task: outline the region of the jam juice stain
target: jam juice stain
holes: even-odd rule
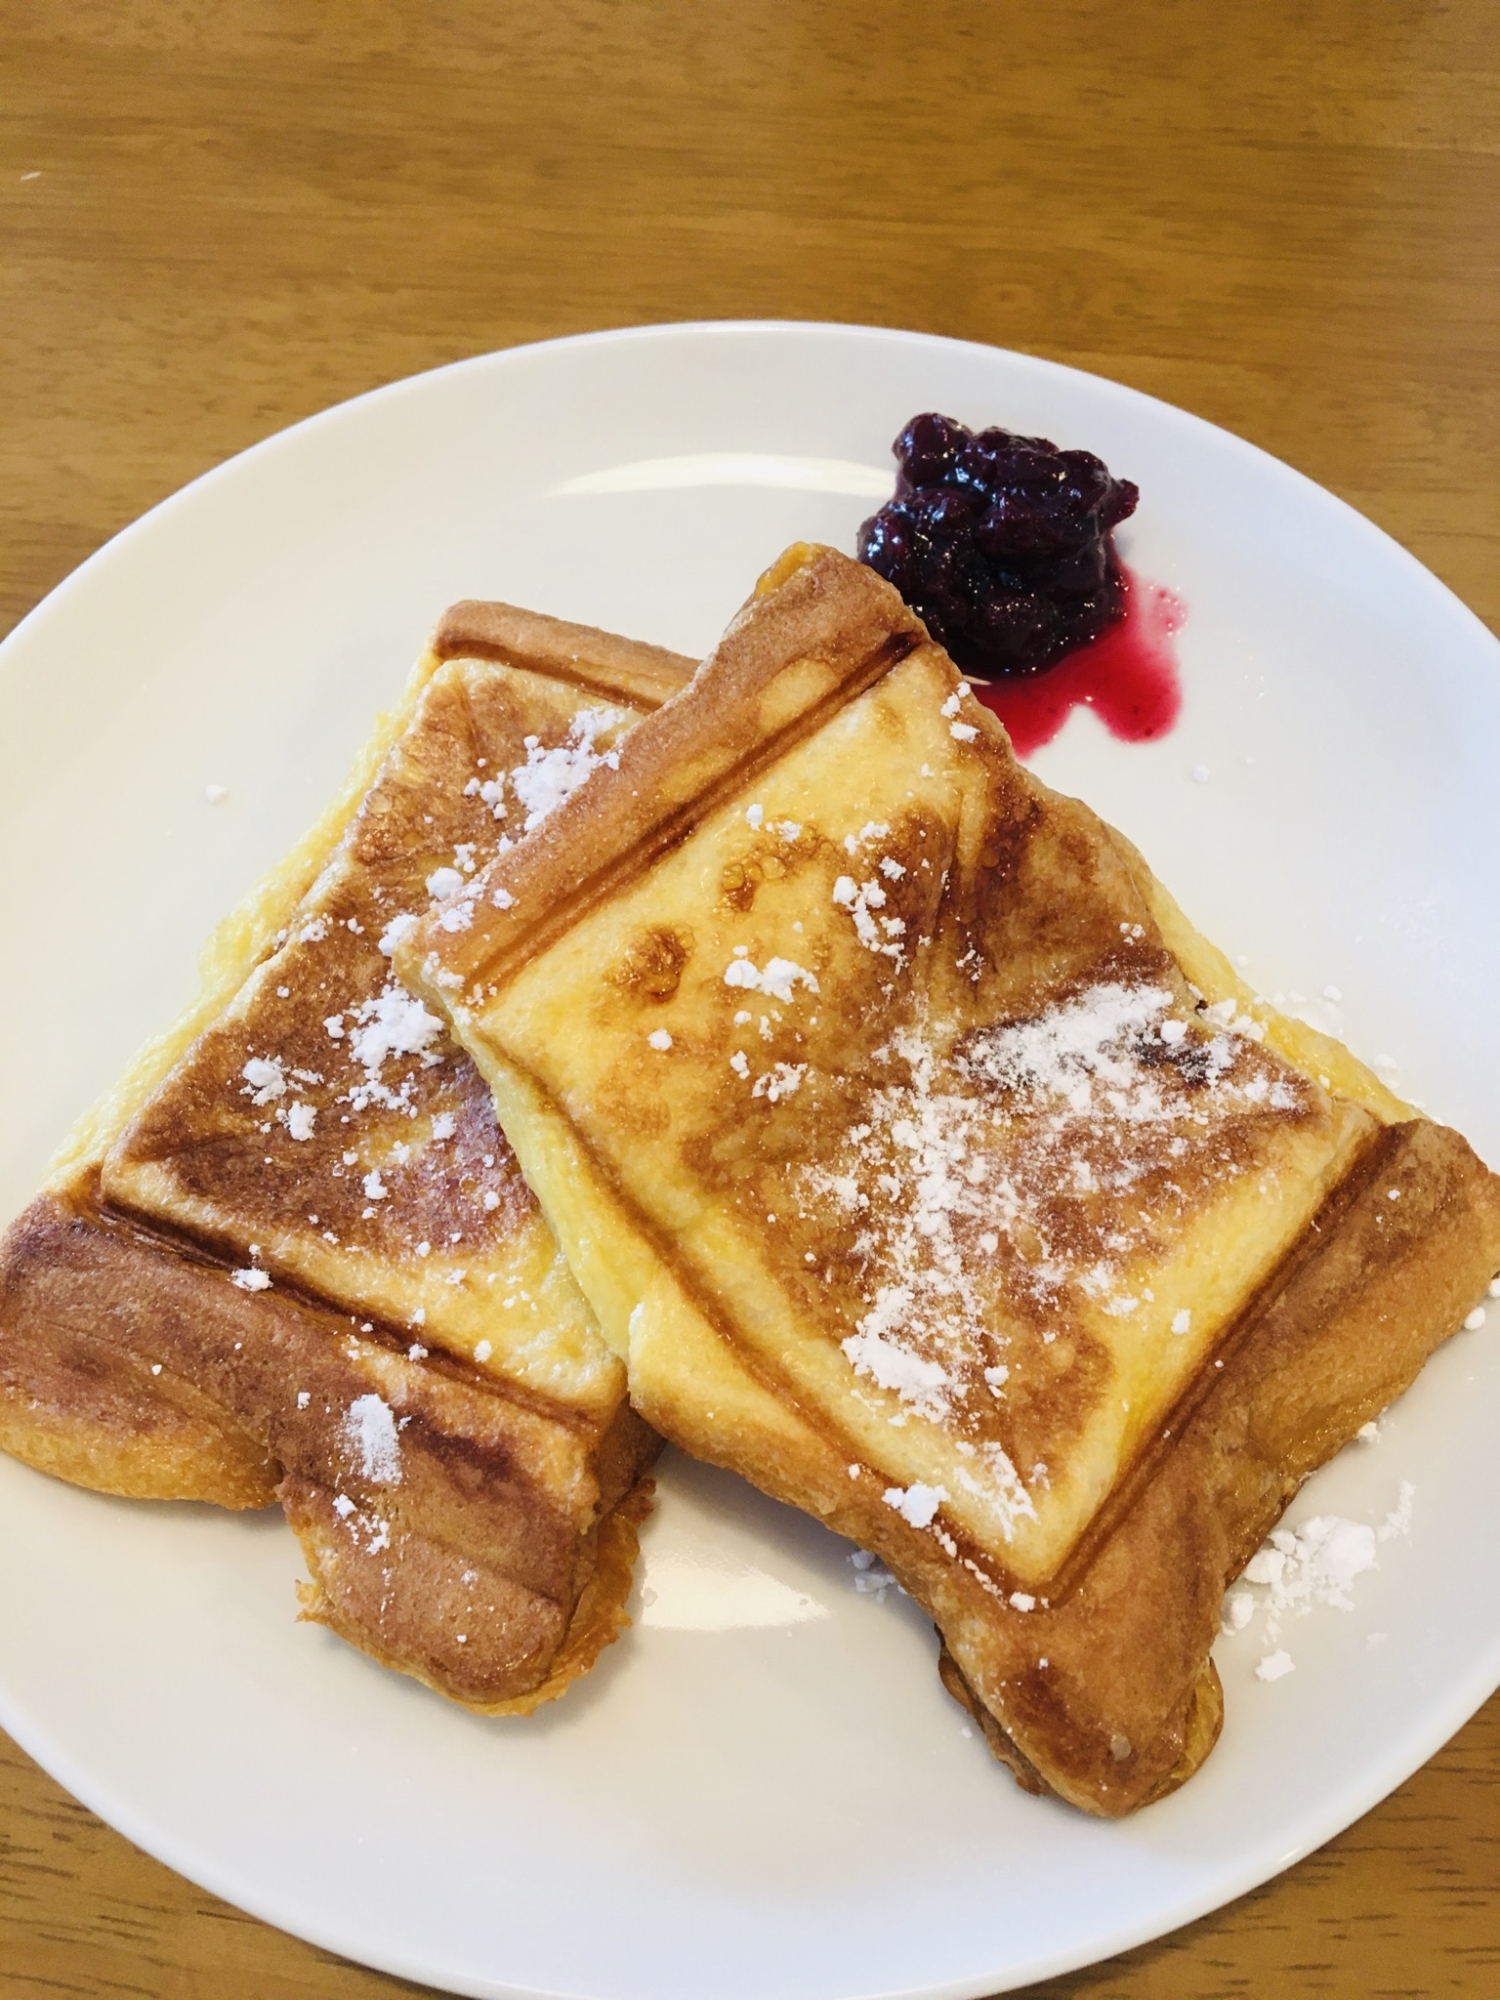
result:
[[[1090,706],[1113,735],[1124,741],[1152,741],[1166,735],[1176,721],[1182,702],[1174,639],[1186,618],[1185,604],[1166,588],[1144,581],[1122,567],[1125,595],[1124,616],[1094,639],[1078,647],[1038,674],[992,681],[971,680],[975,696],[1004,722],[1017,757],[1025,758],[1053,739],[1075,705]]]

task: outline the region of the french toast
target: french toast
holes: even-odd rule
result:
[[[608,1340],[626,1361],[636,1409],[669,1439],[817,1516],[879,1557],[936,1621],[944,1679],[1024,1786],[1115,1817],[1169,1792],[1199,1766],[1219,1733],[1223,1697],[1209,1657],[1223,1594],[1306,1477],[1400,1392],[1469,1309],[1500,1261],[1500,1186],[1457,1134],[1413,1113],[1338,1044],[1261,1006],[1180,912],[1135,849],[1082,805],[1038,783],[889,584],[833,551],[795,548],[769,573],[689,687],[649,719],[542,826],[478,877],[473,923],[457,932],[430,918],[396,948],[400,977],[446,1015],[493,1090],[502,1124]]]
[[[494,604],[461,604],[445,616],[398,709],[377,731],[344,795],[296,853],[217,934],[198,1003],[89,1117],[0,1246],[0,1445],[35,1467],[104,1492],[257,1507],[279,1499],[307,1557],[304,1614],[453,1698],[487,1710],[525,1710],[562,1691],[619,1631],[658,1438],[627,1404],[625,1369],[601,1336],[499,1129],[487,1088],[435,1018],[391,976],[392,941],[425,910],[465,923],[477,869],[554,806],[636,721],[685,682],[693,665],[661,650]]]

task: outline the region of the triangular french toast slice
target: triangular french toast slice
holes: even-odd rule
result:
[[[1181,915],[1134,849],[1083,806],[1037,783],[888,584],[832,551],[795,549],[772,571],[688,689],[656,714],[547,823],[481,877],[472,925],[455,933],[430,920],[396,951],[401,975],[444,1010],[494,1090],[502,1123],[649,1421],[683,1447],[814,1513],[882,1558],[940,1627],[944,1677],[1021,1779],[1098,1814],[1122,1814],[1181,1783],[1215,1741],[1222,1701],[1209,1656],[1223,1593],[1304,1478],[1401,1390],[1464,1315],[1500,1261],[1500,1188],[1457,1135],[1413,1114],[1338,1045],[1260,1007]]]
[[[392,941],[429,909],[466,923],[476,871],[545,814],[693,671],[678,655],[499,605],[462,604],[446,615],[396,714],[381,724],[341,802],[214,941],[199,1002],[90,1117],[0,1247],[0,1445],[36,1467],[111,1493],[257,1506],[279,1497],[310,1563],[304,1610],[374,1656],[482,1709],[526,1709],[562,1690],[619,1631],[657,1438],[627,1405],[624,1367],[603,1339],[497,1126],[489,1091],[434,1017],[392,977]]]

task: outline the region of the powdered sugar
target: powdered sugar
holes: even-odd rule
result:
[[[268,1273],[258,1268],[248,1267],[232,1271],[230,1282],[240,1289],[249,1292],[257,1292],[269,1289],[273,1283]]]
[[[241,1074],[247,1086],[245,1093],[256,1107],[262,1107],[283,1095],[288,1087],[280,1059],[253,1056],[244,1064]]]
[[[908,1288],[881,1287],[874,1310],[860,1322],[859,1330],[840,1344],[857,1373],[870,1376],[883,1388],[894,1391],[921,1414],[939,1422],[949,1409],[948,1398],[940,1393],[951,1386],[951,1378],[942,1365],[919,1355],[889,1336],[906,1324],[913,1301]]]
[[[802,1081],[807,1065],[780,1062],[757,1078],[752,1088],[752,1096],[774,1104],[795,1093]]]
[[[464,785],[465,796],[478,796],[490,809],[495,820],[502,821],[508,816],[504,796],[505,785],[503,776],[499,775],[491,779],[482,779],[476,774]]]
[[[871,1552],[861,1549],[851,1552],[849,1560],[854,1570],[854,1585],[857,1593],[874,1595],[878,1603],[884,1603],[888,1591],[893,1587],[899,1588],[893,1575]]]
[[[418,919],[414,912],[401,912],[391,919],[378,941],[378,949],[384,956],[391,957],[396,948],[417,929]]]
[[[1341,1609],[1353,1608],[1348,1591],[1355,1577],[1376,1565],[1376,1530],[1371,1526],[1336,1516],[1314,1516],[1296,1530],[1279,1527],[1246,1567],[1245,1580],[1268,1589],[1268,1634],[1272,1637],[1283,1615],[1320,1602]]]
[[[428,895],[435,900],[443,901],[459,893],[464,886],[465,877],[456,867],[442,865],[426,877],[425,886]]]
[[[1226,1594],[1221,1620],[1222,1633],[1231,1637],[1247,1631],[1259,1613],[1264,1613],[1263,1644],[1275,1648],[1287,1619],[1304,1616],[1317,1606],[1346,1611],[1354,1609],[1352,1589],[1356,1579],[1377,1567],[1379,1545],[1409,1534],[1415,1487],[1403,1480],[1398,1489],[1397,1504],[1378,1526],[1335,1515],[1312,1516],[1295,1528],[1279,1525],[1251,1559],[1239,1583]],[[1291,1663],[1266,1671],[1279,1656],[1273,1652],[1256,1670],[1262,1679],[1273,1679],[1291,1670]]]
[[[582,711],[575,717],[563,742],[549,749],[534,735],[524,739],[528,759],[509,774],[517,800],[526,813],[522,831],[529,832],[579,787],[599,764],[618,767],[618,751],[597,749],[597,738],[618,729],[627,718],[620,710],[603,707]]]
[[[1076,1114],[1092,1115],[1096,1112],[1133,1123],[1157,1123],[1180,1115],[1180,1102],[1169,1102],[1160,1068],[1142,1062],[1140,1052],[1154,1041],[1170,1052],[1185,1049],[1188,1024],[1166,1016],[1173,996],[1162,988],[1105,981],[1031,1019],[987,1030],[973,1040],[963,1062],[969,1073],[1008,1090],[1024,1090]],[[1195,1080],[1211,1085],[1219,1082],[1236,1063],[1237,1047],[1227,1035],[1194,1044]],[[1292,1108],[1298,1100],[1291,1086],[1278,1080],[1259,1093],[1272,1109]]]
[[[317,1114],[315,1107],[305,1102],[297,1101],[287,1108],[285,1114],[285,1124],[289,1135],[294,1141],[305,1142],[312,1138]]]
[[[789,959],[777,956],[770,959],[762,971],[747,957],[736,955],[725,970],[724,983],[732,987],[760,993],[789,1004],[799,983],[814,995],[819,992],[818,980],[814,974]]]
[[[361,1476],[372,1483],[390,1485],[399,1483],[401,1478],[400,1446],[396,1419],[389,1405],[378,1394],[371,1392],[354,1399],[340,1427],[341,1442],[350,1453]]]
[[[442,1059],[431,1048],[443,1035],[442,1023],[417,999],[392,980],[382,990],[351,1011],[355,1027],[349,1039],[350,1052],[365,1070],[365,1081],[350,1092],[348,1100],[356,1112],[375,1101],[390,1109],[409,1109],[410,1092],[392,1092],[381,1083],[381,1068],[392,1057],[417,1056],[430,1065]]]
[[[926,1529],[933,1523],[940,1507],[950,1497],[942,1486],[931,1486],[917,1480],[907,1488],[893,1487],[886,1489],[882,1496],[886,1504],[899,1513],[914,1529]]]
[[[937,1088],[937,1059],[920,1032],[899,1034],[879,1057],[907,1068],[909,1082],[876,1092],[869,1122],[850,1130],[851,1171],[804,1169],[805,1186],[856,1222],[855,1251],[873,1285],[874,1304],[841,1345],[856,1374],[868,1376],[922,1418],[942,1423],[969,1391],[955,1367],[995,1362],[986,1339],[984,1294],[954,1224],[989,1214],[993,1193],[979,1194],[988,1176],[975,1144],[981,1130],[973,1100]],[[986,1442],[964,1484],[998,1508],[1004,1520],[1034,1517],[1035,1509],[1014,1467],[999,1443]],[[866,1186],[883,1198],[877,1211]]]
[[[905,921],[896,916],[878,916],[888,902],[887,892],[874,877],[861,884],[849,875],[841,875],[835,881],[832,892],[833,902],[850,911],[860,943],[873,952],[889,957],[899,965],[904,962],[904,948],[900,941],[905,931]]]

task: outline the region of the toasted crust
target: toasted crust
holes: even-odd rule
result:
[[[7,1235],[0,1270],[0,1447],[39,1470],[95,1490],[133,1498],[183,1498],[239,1509],[264,1507],[274,1500],[281,1469],[267,1449],[217,1400],[159,1358],[156,1341],[137,1338],[162,1268],[159,1249],[122,1232],[107,1233],[87,1209],[81,1211],[56,1193],[38,1196]],[[194,1272],[173,1259],[167,1270],[181,1288],[192,1288]]]
[[[662,648],[497,602],[464,600],[445,611],[432,640],[432,653],[441,661],[457,658],[494,660],[561,681],[572,688],[623,701],[642,710],[654,710],[680,691],[697,664]]]
[[[692,668],[658,649],[496,605],[464,605],[448,614],[394,718],[381,726],[347,794],[215,941],[201,998],[79,1129],[43,1192],[0,1242],[0,1448],[72,1482],[133,1497],[201,1499],[241,1508],[280,1499],[309,1559],[306,1612],[381,1659],[486,1712],[527,1708],[562,1691],[621,1627],[635,1533],[659,1440],[625,1403],[623,1372],[602,1343],[496,1125],[484,1085],[430,1023],[400,1021],[372,1055],[356,1034],[393,999],[379,937],[392,916],[427,902],[426,875],[502,830],[478,785],[567,736],[580,710],[617,734]],[[361,1408],[390,1429],[386,1459],[359,1432]],[[241,1080],[269,1050],[269,1091]]]
[[[593,1582],[599,1530],[658,1449],[657,1439],[624,1404],[603,1429],[566,1411],[543,1414],[475,1368],[409,1360],[393,1328],[356,1335],[346,1314],[281,1289],[246,1295],[199,1248],[166,1240],[128,1218],[39,1196],[13,1236],[0,1295],[0,1410],[30,1409],[33,1421],[6,1437],[27,1462],[83,1485],[139,1498],[194,1498],[228,1506],[263,1506],[279,1496],[307,1554],[314,1578],[310,1612],[357,1645],[480,1708],[530,1697],[541,1681],[558,1693],[567,1682],[554,1663],[585,1585]],[[392,1490],[364,1477],[346,1423],[351,1404],[376,1393],[402,1423],[402,1483]],[[596,1586],[582,1628],[608,1643]],[[630,1585],[616,1562],[605,1578],[620,1607]]]
[[[288,1479],[280,1496],[315,1580],[298,1586],[303,1619],[328,1626],[382,1664],[406,1673],[484,1715],[526,1715],[566,1692],[631,1623],[624,1609],[632,1584],[641,1524],[650,1513],[655,1483],[643,1477],[601,1518],[586,1547],[586,1576],[569,1616],[557,1601],[523,1588],[501,1572],[475,1570],[470,1560],[422,1537],[402,1536],[393,1543],[391,1568],[402,1578],[399,1591],[389,1590],[389,1573],[350,1560],[348,1542],[326,1490]]]
[[[495,1093],[503,1123],[608,1337],[627,1358],[635,1405],[665,1436],[818,1516],[881,1556],[939,1625],[951,1689],[983,1713],[986,1737],[1023,1782],[1110,1817],[1157,1799],[1196,1769],[1217,1736],[1223,1701],[1208,1658],[1223,1592],[1304,1479],[1409,1382],[1500,1264],[1500,1188],[1456,1133],[1412,1116],[1348,1053],[1253,1003],[1120,836],[1019,769],[1003,736],[887,585],[831,551],[779,566],[695,680],[481,883],[481,916],[458,938],[429,922],[397,952],[403,975],[446,1011]],[[1079,1069],[1066,1036],[1092,1006],[1098,1053]],[[903,1221],[918,1197],[912,1157],[931,1186],[922,1229]],[[1095,1074],[1116,1094],[1090,1113]],[[964,1471],[993,1464],[993,1495]],[[989,1210],[966,1187],[996,1186]]]

